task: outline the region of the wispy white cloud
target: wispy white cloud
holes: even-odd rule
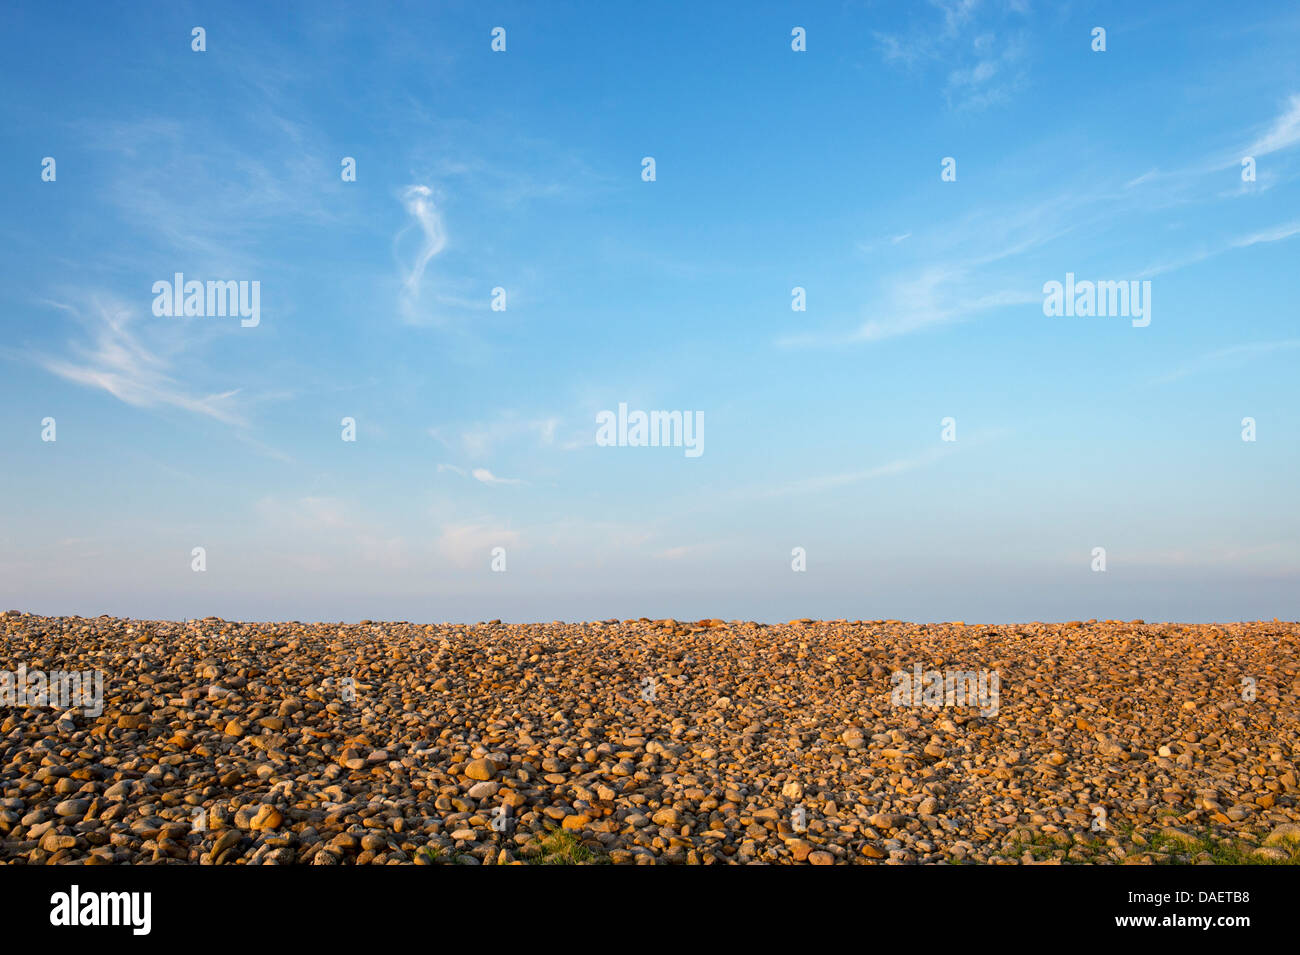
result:
[[[1282,241],[1300,234],[1300,219],[1289,223],[1285,223],[1257,232],[1231,239],[1214,248],[1204,248],[1175,259],[1171,259],[1148,267],[1138,274],[1140,278],[1147,278],[1177,270],[1209,259],[1229,251],[1272,242]]]
[[[1232,248],[1243,248],[1259,244],[1280,241],[1300,234],[1300,220],[1282,224],[1263,231],[1240,237],[1231,243]]]
[[[144,345],[132,329],[138,315],[133,309],[119,302],[95,300],[84,309],[57,302],[47,303],[70,314],[83,329],[85,335],[69,342],[69,356],[61,357],[31,352],[30,359],[52,374],[80,385],[103,390],[129,405],[144,408],[168,406],[204,416],[232,425],[244,425],[244,419],[231,400],[240,392],[235,389],[207,395],[193,394],[172,375],[172,362]]]
[[[579,191],[577,184],[581,183],[582,192],[609,187],[608,176],[591,167],[578,154],[568,151],[558,153],[554,144],[528,137],[519,137],[513,153],[540,156],[542,161],[521,166],[506,166],[479,155],[437,159],[427,170],[432,177],[443,182],[452,181],[483,196],[492,202],[509,207],[540,200],[561,200],[573,198]]]
[[[970,22],[976,10],[980,4],[980,0],[931,0],[932,5],[940,10],[943,16],[943,35],[948,36],[954,36],[960,33]]]
[[[906,251],[918,264],[898,267],[884,280],[878,293],[862,307],[854,329],[813,330],[780,337],[775,343],[782,347],[837,346],[877,342],[971,319],[989,310],[1041,303],[1041,270],[1027,268],[1018,261],[1029,253],[1043,250],[1056,240],[1071,233],[1110,221],[1116,197],[1102,190],[1071,189],[1030,202],[1017,201],[980,207],[961,217],[912,236],[898,254]],[[856,246],[863,257],[873,257],[880,241]]]
[[[655,557],[666,560],[679,560],[690,555],[696,548],[689,545],[682,545],[665,549],[655,554]]]
[[[553,415],[538,418],[522,416],[514,412],[504,412],[496,420],[471,424],[454,433],[455,429],[440,427],[429,428],[428,433],[451,451],[462,451],[470,458],[483,458],[502,445],[513,441],[528,440],[535,444],[550,445],[555,442],[559,419]]]
[[[873,33],[882,60],[887,64],[914,70],[926,68],[947,70],[941,92],[950,107],[961,109],[981,109],[1007,100],[1027,82],[1027,45],[1021,36],[1022,19],[1030,11],[1022,4],[1000,5],[986,15],[981,14],[979,0],[932,0],[929,8],[917,6],[914,22],[900,33]]]
[[[289,500],[266,496],[255,501],[255,507],[260,519],[276,526],[300,532],[347,529],[357,526],[354,511],[343,500],[332,497],[308,495]]]
[[[981,109],[1007,101],[1013,93],[1025,86],[1024,49],[1022,42],[1018,38],[984,33],[972,39],[972,62],[949,72],[944,92],[949,105],[965,109]]]
[[[1257,157],[1291,147],[1300,142],[1300,94],[1294,94],[1290,96],[1288,105],[1274,121],[1270,129],[1254,141],[1246,148],[1245,155]]]
[[[1199,373],[1242,364],[1252,359],[1281,351],[1289,351],[1300,347],[1300,339],[1287,339],[1276,341],[1239,344],[1214,351],[1187,362],[1174,371],[1155,380],[1154,383],[1167,383]]]
[[[472,477],[481,483],[492,485],[519,485],[525,482],[518,479],[503,478],[495,476],[491,471],[485,468],[474,468],[471,473]]]
[[[408,569],[411,565],[410,544],[401,535],[390,533],[372,518],[365,515],[357,504],[341,498],[312,494],[298,497],[265,496],[254,502],[254,512],[262,529],[280,539],[289,538],[296,542],[297,552],[286,557],[302,569],[314,574],[345,572],[351,564],[342,555],[359,558],[363,563],[394,570]]]
[[[942,445],[917,457],[896,459],[865,470],[813,477],[772,489],[758,496],[765,497],[816,493],[911,471],[937,460],[952,452],[953,445]]]
[[[822,492],[912,471],[933,463],[952,453],[956,447],[956,443],[945,443],[915,456],[895,459],[863,470],[811,477],[776,486],[744,489],[728,494],[730,499],[761,500],[776,497],[802,495]]]
[[[789,347],[871,343],[922,331],[932,327],[966,320],[984,312],[1001,307],[1041,302],[1041,294],[1035,289],[1002,288],[989,291],[979,289],[985,280],[964,266],[934,266],[890,282],[881,300],[865,309],[868,317],[849,332],[810,333],[778,338],[777,345]]]
[[[1231,148],[1218,150],[1198,158],[1189,166],[1159,174],[1161,179],[1192,181],[1205,176],[1217,177],[1227,169],[1239,169],[1244,158],[1251,157],[1255,159],[1290,148],[1300,143],[1300,92],[1289,95],[1280,113],[1274,116],[1266,130],[1252,136],[1243,132]],[[1258,169],[1258,182],[1248,183],[1237,182],[1232,193],[1220,193],[1221,197],[1252,194],[1265,188],[1265,171]]]
[[[940,282],[932,276],[923,276],[919,282],[895,288],[895,309],[878,318],[873,317],[864,322],[851,337],[852,342],[874,342],[922,330],[930,326],[960,321],[979,313],[1004,306],[1028,304],[1041,301],[1041,295],[1028,290],[1007,289],[968,297],[950,297],[945,301],[939,297]]]
[[[492,548],[503,547],[508,551],[518,547],[522,540],[521,534],[498,523],[475,522],[444,525],[435,543],[435,550],[442,558],[461,568],[481,564],[485,569],[490,565]]]
[[[814,494],[923,469],[939,462],[954,454],[999,440],[1012,433],[1007,428],[995,427],[963,435],[959,441],[939,443],[914,455],[898,458],[861,470],[814,476],[783,484],[733,489],[726,492],[726,500],[762,500],[775,497]]]
[[[254,156],[236,142],[228,127],[197,114],[182,122],[161,118],[74,124],[77,137],[104,156],[98,163],[108,180],[99,197],[139,239],[129,247],[136,250],[158,240],[168,255],[183,254],[194,270],[247,271],[264,265],[257,252],[260,239],[288,216],[298,222],[336,223],[339,213],[314,184],[331,178],[322,156],[327,152],[324,142],[266,105],[242,117],[242,122],[266,147]],[[117,249],[106,249],[107,257],[125,255]]]
[[[436,469],[438,473],[449,472],[456,474],[463,478],[472,478],[482,484],[503,486],[510,485],[522,485],[526,483],[521,479],[498,477],[489,469],[482,467],[468,469],[451,464],[439,463]]]
[[[1159,168],[1154,168],[1130,180],[1124,184],[1126,189],[1130,189],[1154,179],[1160,174]]]
[[[1017,264],[1018,259],[1070,233],[1096,233],[1111,228],[1120,210],[1133,210],[1133,187],[1160,177],[1177,193],[1157,199],[1163,205],[1185,202],[1196,180],[1186,171],[1165,176],[1156,168],[1126,182],[1124,189],[1102,187],[1085,192],[1071,190],[1030,203],[1007,203],[978,209],[975,213],[910,240],[907,247],[930,260],[912,269],[896,269],[873,299],[864,306],[859,324],[852,330],[813,330],[778,338],[779,346],[835,346],[878,342],[970,319],[999,307],[1041,304],[1042,275]],[[1146,267],[1136,277],[1146,278],[1183,268],[1229,251],[1286,240],[1300,234],[1300,220],[1293,220],[1221,242],[1218,246],[1203,246]],[[1279,119],[1265,139],[1267,144],[1289,142],[1295,122],[1293,110]],[[873,255],[882,243],[859,244],[859,252]]]
[[[413,227],[419,230],[421,242],[412,262],[403,269],[400,303],[402,317],[408,322],[419,323],[430,319],[420,313],[421,288],[426,268],[433,259],[446,248],[447,238],[441,215],[435,203],[432,188],[415,183],[402,192],[402,201],[407,213],[413,221],[397,235],[394,241],[395,248],[402,237]]]

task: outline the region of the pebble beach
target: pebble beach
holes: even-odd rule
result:
[[[1167,864],[1295,862],[1300,848],[1300,624],[1277,621],[1191,625],[1120,620],[988,625],[855,621],[612,620],[586,623],[480,624],[180,622],[41,616],[11,611],[0,616],[0,667],[8,673],[0,721],[0,862],[15,864],[379,865],[582,864]],[[31,695],[31,673],[99,673],[102,698],[67,707]]]

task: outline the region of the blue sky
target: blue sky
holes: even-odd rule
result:
[[[1300,617],[1300,511],[1296,504],[1300,339],[1300,10],[1295,5],[954,3],[701,5],[373,4],[363,18],[330,4],[83,4],[55,17],[40,3],[7,4],[0,17],[3,71],[0,392],[0,604],[45,613],[268,619],[550,620],[624,617],[1216,620]],[[261,319],[155,316],[153,284],[179,271],[188,279],[259,282]],[[1044,284],[1066,278],[1151,282],[1151,320],[1044,315]],[[703,413],[703,449],[598,446],[595,416],[618,407]],[[940,181],[943,157],[956,159],[956,181]],[[356,159],[356,182],[342,181],[342,157]],[[806,288],[807,311],[791,310],[793,288]],[[356,442],[341,440],[343,417],[356,419]],[[506,572],[491,570],[492,548],[505,548]],[[1256,419],[1256,441],[1242,441],[1242,418]],[[495,26],[506,28],[505,52],[490,49]],[[192,571],[193,547],[206,549],[206,571]],[[806,51],[790,49],[795,26],[806,29]]]

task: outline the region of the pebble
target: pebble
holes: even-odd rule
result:
[[[55,814],[62,817],[79,817],[84,816],[90,806],[90,801],[86,799],[68,799],[57,803],[54,809]]]
[[[269,830],[278,828],[283,821],[283,815],[276,807],[268,805],[262,805],[249,823],[249,828],[255,830]]]

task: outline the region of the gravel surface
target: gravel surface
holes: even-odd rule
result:
[[[0,616],[0,669],[7,671],[0,727],[0,859],[8,863],[376,864],[617,863],[1007,863],[1294,862],[1300,845],[1300,789],[1297,772],[1300,624],[1273,621],[1206,625],[1105,621],[995,626],[874,621],[612,621],[574,624],[240,623],[213,618],[181,622],[38,616],[11,611]],[[102,674],[102,700],[45,700],[33,695],[32,674],[59,670]]]

